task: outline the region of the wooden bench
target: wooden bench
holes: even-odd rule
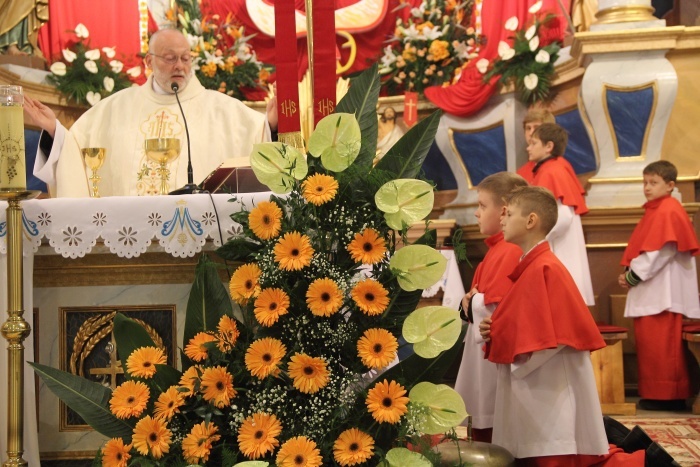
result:
[[[591,353],[591,357],[596,383],[601,404],[602,413],[606,415],[636,415],[636,404],[625,402],[625,396],[622,341],[627,338],[627,329],[622,327],[603,324],[598,324],[598,328],[607,346]]]
[[[687,344],[696,361],[700,364],[700,324],[695,323],[691,324],[685,324],[683,327],[683,333],[682,335],[683,339]],[[692,414],[700,414],[700,393],[695,398],[692,407]]]

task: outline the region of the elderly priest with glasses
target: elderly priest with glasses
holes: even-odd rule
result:
[[[187,184],[187,129],[183,121],[183,113],[189,126],[192,167],[195,183],[202,180],[226,159],[250,155],[253,144],[270,140],[271,131],[276,130],[277,122],[275,99],[271,99],[267,106],[267,116],[220,92],[205,89],[193,74],[189,42],[179,30],[166,29],[156,32],[151,38],[144,64],[153,71],[145,84],[123,90],[101,101],[80,117],[69,130],[62,126],[52,110],[35,100],[25,97],[25,119],[43,129],[33,174],[48,184],[52,197],[90,197],[90,172],[82,158],[81,148],[105,148],[106,155],[103,166],[99,170],[99,196],[155,195],[161,193],[163,176],[158,163],[146,156],[145,143],[146,139],[173,138],[180,140],[180,156],[169,163],[167,179],[171,190]],[[182,104],[181,113],[176,96]]]

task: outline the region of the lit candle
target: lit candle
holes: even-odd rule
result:
[[[24,136],[23,103],[23,92],[21,86],[5,85],[0,85],[0,191],[26,191],[25,149]]]

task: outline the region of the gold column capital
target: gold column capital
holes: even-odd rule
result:
[[[642,5],[627,5],[623,6],[617,6],[599,10],[596,14],[596,22],[593,24],[606,24],[632,22],[653,21],[659,19],[653,16],[654,8],[650,6]]]

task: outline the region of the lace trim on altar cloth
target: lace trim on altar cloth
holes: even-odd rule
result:
[[[429,298],[433,297],[442,289],[443,295],[442,305],[454,309],[458,309],[465,292],[454,251],[450,249],[441,249],[440,251],[447,260],[447,265],[444,273],[440,280],[432,286],[423,290],[422,295],[423,298]]]
[[[82,199],[70,199],[66,198],[23,201],[23,246],[25,253],[37,252],[44,238],[55,252],[67,258],[84,257],[102,240],[111,253],[127,258],[137,257],[146,251],[155,239],[164,251],[176,257],[191,257],[200,252],[209,238],[216,248],[240,233],[241,226],[231,219],[231,214],[240,211],[243,206],[249,211],[260,201],[269,199],[270,193],[253,193],[249,194],[219,194],[210,196],[206,194],[175,196],[92,198]],[[0,254],[7,254],[7,238],[6,203],[0,203]]]

